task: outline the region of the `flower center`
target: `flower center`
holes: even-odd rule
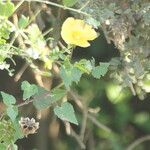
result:
[[[72,33],[72,35],[73,39],[78,40],[82,40],[82,32],[80,31],[76,31]]]

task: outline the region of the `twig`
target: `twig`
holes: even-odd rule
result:
[[[90,3],[90,0],[88,0],[79,10],[81,11],[83,9]]]
[[[17,72],[14,78],[14,81],[17,82],[21,77],[27,68],[28,68],[29,65],[26,61],[25,63],[21,69]]]
[[[132,150],[140,144],[146,141],[150,140],[150,135],[146,135],[146,136],[139,138],[129,145],[126,150]]]
[[[43,3],[57,7],[67,10],[68,10],[81,14],[88,16],[90,15],[85,12],[81,11],[81,10],[68,7],[52,2],[43,0],[26,0],[24,1],[31,2],[36,2]]]
[[[64,121],[65,127],[65,128],[67,135],[71,135],[71,127],[70,122]]]
[[[29,63],[25,62],[25,64],[23,66],[18,72],[15,76],[14,79],[16,82],[19,80],[29,65]],[[26,49],[24,48],[26,47],[23,40],[21,36],[19,35],[17,38],[19,44],[22,49]],[[16,27],[17,29],[18,27],[18,18],[17,14],[14,14],[13,16],[13,20]]]
[[[111,132],[111,129],[106,126],[98,121],[95,117],[89,114],[88,115],[89,120],[90,120],[98,127],[103,129],[104,130],[108,132]]]
[[[24,3],[24,0],[21,0],[15,7],[15,11],[14,12]]]
[[[87,116],[88,112],[86,108],[83,110],[83,116],[81,128],[80,133],[80,137],[83,142],[84,138],[86,128],[87,120]]]
[[[77,95],[71,90],[70,89],[69,93],[78,106],[82,111],[83,109],[83,105],[78,95]]]
[[[97,120],[95,117],[88,113],[87,116],[90,121],[94,123],[97,127],[101,128],[106,131],[109,132],[111,132],[111,129],[106,126]],[[84,108],[83,109],[83,105],[78,95],[76,95],[73,91],[69,91],[70,94],[78,106],[81,110],[82,112]]]
[[[80,145],[81,149],[85,149],[86,148],[85,145],[81,140],[79,135],[77,134],[76,133],[73,129],[71,129],[71,133],[72,137],[74,137],[78,143]]]
[[[129,82],[129,86],[133,95],[135,96],[136,94],[135,90],[132,83],[133,82]]]
[[[27,100],[22,103],[16,105],[17,107],[21,107],[28,104],[33,102],[35,99],[29,99],[31,100]]]
[[[45,98],[51,95],[51,92],[49,91],[48,91],[43,94],[37,96],[39,97],[35,97],[28,99],[21,103],[16,105],[17,107],[21,107],[30,103],[36,100],[39,100],[43,98],[44,97]],[[53,89],[57,89],[60,88],[63,84],[62,83],[60,84]]]

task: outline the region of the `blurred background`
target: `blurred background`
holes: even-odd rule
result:
[[[83,105],[92,109],[90,110],[100,124],[105,125],[102,128],[91,121],[89,118],[86,123],[85,134],[84,142],[87,150],[124,150],[132,143],[137,139],[145,136],[150,134],[150,96],[148,93],[144,100],[140,100],[137,96],[133,96],[131,90],[128,88],[123,88],[116,82],[110,77],[110,71],[106,75],[99,80],[95,79],[91,76],[82,76],[81,80],[78,85],[74,84],[72,88],[80,95]],[[81,150],[79,143],[74,136],[67,135],[66,128],[63,122],[53,115],[53,111],[50,109],[44,110],[41,112],[36,112],[36,111],[32,104],[20,109],[22,116],[27,117],[33,117],[37,119],[40,123],[40,127],[36,134],[30,135],[26,138],[17,141],[17,144],[20,150]],[[109,62],[112,58],[120,56],[119,50],[112,44],[108,44],[101,30],[100,35],[96,40],[92,42],[90,47],[85,49],[77,47],[73,52],[72,63],[83,58],[92,59],[93,57],[96,61],[96,65],[100,62]],[[0,91],[4,91],[15,96],[19,102],[21,101],[22,93],[20,89],[21,82],[25,80],[37,84],[35,76],[29,67],[28,67],[18,82],[15,83],[14,76],[10,77],[6,71],[0,71]],[[83,114],[73,101],[71,101],[75,109],[76,115],[79,122],[79,126],[71,125],[74,130],[79,134],[81,126]],[[46,77],[42,79],[47,89],[54,86],[59,82],[57,78]],[[24,60],[18,57],[14,57],[16,63],[15,67],[10,61],[11,67],[15,69],[16,74],[24,64]],[[42,27],[43,31],[50,27],[52,22],[52,16],[47,14],[42,14],[45,23],[44,28]],[[150,150],[150,143],[148,140],[136,146],[135,150]],[[24,6],[22,10],[24,14],[28,14],[28,9]],[[53,14],[58,11],[58,8],[52,8]],[[62,14],[66,16],[65,17],[73,15],[69,13],[66,14]],[[39,5],[34,9],[38,9]],[[62,23],[61,18],[59,23]],[[61,12],[59,9],[59,16]],[[38,27],[42,26],[40,23]],[[0,110],[2,107],[0,104]]]

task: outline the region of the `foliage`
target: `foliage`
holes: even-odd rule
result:
[[[46,91],[45,89],[29,83],[30,82],[24,81],[23,80],[21,87],[23,91],[23,100],[25,100],[25,103],[22,104],[25,105],[29,100],[30,102],[32,101],[34,106],[38,109],[41,110],[51,106],[61,99],[65,96],[66,92],[65,90],[58,88],[54,89],[53,88],[51,92]],[[20,133],[20,135],[16,137],[12,137],[18,132],[18,124],[18,108],[23,105],[21,104],[16,105],[16,100],[13,96],[3,92],[1,92],[2,97],[3,101],[7,108],[5,113],[9,116],[10,119],[4,120],[6,119],[2,119],[0,127],[0,131],[3,130],[4,123],[9,123],[10,130],[9,133],[6,129],[8,136],[6,136],[4,140],[3,140],[3,136],[1,140],[1,141],[7,141],[9,142],[5,144],[12,143],[12,145],[15,141],[21,137],[23,133]],[[55,106],[54,111],[55,113],[60,119],[71,122],[71,123],[78,124],[77,119],[76,119],[73,107],[69,102],[65,102],[64,104],[63,102],[61,107],[57,106]],[[13,134],[12,132],[13,130]]]
[[[77,125],[78,125],[78,123],[74,113],[74,110],[71,104],[67,102],[65,102],[60,106],[62,107],[57,106],[54,110],[54,112],[58,117],[58,118],[62,119],[66,121],[68,121]]]
[[[99,95],[103,98],[103,91],[106,91],[109,102],[115,104],[114,111],[120,118],[109,118],[108,111],[104,112],[104,118],[99,117],[103,122],[107,124],[107,120],[111,120],[111,122],[117,124],[118,129],[123,130],[123,125],[129,121],[139,126],[145,122],[144,130],[149,130],[148,126],[149,122],[146,112],[139,113],[135,117],[132,110],[128,105],[128,100],[131,99],[131,92],[125,88],[129,87],[133,95],[138,95],[140,99],[144,99],[146,94],[150,92],[150,64],[149,60],[150,52],[149,48],[150,46],[150,27],[150,19],[149,15],[150,11],[150,3],[146,0],[140,0],[133,2],[129,0],[122,1],[114,0],[92,0],[88,1],[84,0],[63,0],[60,4],[47,1],[36,1],[43,4],[52,5],[67,10],[71,10],[71,15],[76,16],[76,13],[81,14],[77,18],[71,17],[68,18],[60,25],[55,36],[55,28],[58,18],[56,20],[52,19],[52,27],[45,31],[41,29],[41,25],[36,23],[36,19],[43,13],[50,11],[45,11],[47,6],[42,5],[42,9],[38,12],[32,12],[25,14],[17,14],[18,9],[26,0],[15,3],[8,1],[0,1],[0,70],[7,70],[10,76],[15,75],[15,71],[9,61],[16,67],[15,56],[24,60],[34,73],[42,77],[44,76],[54,78],[58,78],[58,85],[54,85],[54,88],[48,90],[36,84],[31,84],[27,81],[23,81],[21,85],[22,95],[22,101],[19,102],[13,95],[1,91],[2,101],[5,108],[0,117],[0,146],[0,150],[12,149],[17,150],[16,141],[26,136],[22,130],[18,120],[21,118],[21,112],[19,108],[32,103],[37,111],[41,111],[50,107],[55,115],[66,125],[66,121],[79,126],[82,121],[81,129],[81,134],[79,138],[74,131],[72,136],[76,138],[81,148],[85,148],[82,137],[86,129],[86,120],[89,119],[105,131],[111,131],[104,125],[99,123],[89,112],[93,110],[90,105],[92,105],[91,100],[95,98],[97,93],[100,91]],[[88,59],[83,58],[74,62],[72,58],[74,50],[77,46],[84,48],[90,46],[89,42],[97,38],[100,32],[102,31],[108,43],[113,43],[119,52],[120,56],[112,58],[109,62],[96,62],[94,58]],[[98,137],[107,138],[112,144],[110,149],[122,149],[122,143],[119,142],[120,139],[126,141],[116,133],[112,132],[108,134],[93,129],[96,133]],[[108,71],[110,78],[118,82],[112,83],[103,82],[103,78]],[[83,114],[83,120],[76,114],[75,102]],[[89,83],[84,81],[85,76],[92,79],[94,83]],[[73,94],[75,88],[80,95]],[[73,98],[75,103],[68,102]],[[104,145],[98,145],[97,148],[102,148]],[[62,16],[60,11],[58,17]],[[99,91],[94,90],[96,86]],[[89,130],[89,135],[92,130]],[[129,135],[125,134],[126,138]],[[91,124],[88,125],[92,128]],[[32,0],[28,4],[31,4]],[[105,110],[107,108],[101,108]],[[99,101],[97,106],[99,106]]]
[[[120,58],[113,58],[110,62],[110,66],[111,64],[110,70],[112,70],[111,77],[114,79],[118,80],[119,84],[122,84],[122,87],[129,87],[134,95],[137,94],[143,100],[146,93],[144,86],[140,86],[140,82],[142,85],[144,80],[149,80],[148,76],[150,69],[149,58],[150,52],[149,47],[150,47],[149,43],[150,43],[149,37],[150,33],[149,26],[150,26],[148,17],[150,12],[150,4],[147,0],[129,1],[129,0],[117,2],[117,1],[110,2],[106,0],[103,1],[99,0],[90,0],[88,7],[83,8],[83,10],[93,16],[92,20],[85,16],[84,18],[93,25],[101,28],[104,33],[105,37],[110,44],[112,41],[120,53]],[[79,3],[83,6],[86,1],[84,0],[79,0]],[[99,24],[96,23],[99,22]]]

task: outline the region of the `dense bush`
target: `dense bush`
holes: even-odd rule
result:
[[[0,83],[1,96],[0,111],[0,150],[13,150],[25,148],[29,150],[37,147],[42,150],[53,149],[67,149],[112,150],[134,149],[141,150],[146,150],[149,144],[144,141],[150,140],[150,135],[146,135],[150,130],[149,107],[148,94],[150,91],[150,63],[149,59],[150,55],[150,2],[147,0],[66,0],[59,1],[30,0],[12,1],[8,0],[6,1],[0,1]],[[27,144],[22,138],[27,137],[27,141],[30,137],[33,133],[33,139],[37,138],[36,144]],[[52,140],[49,146],[49,140]],[[134,142],[135,138],[139,138]],[[74,138],[67,138],[71,136]],[[57,118],[62,120],[61,122]]]

